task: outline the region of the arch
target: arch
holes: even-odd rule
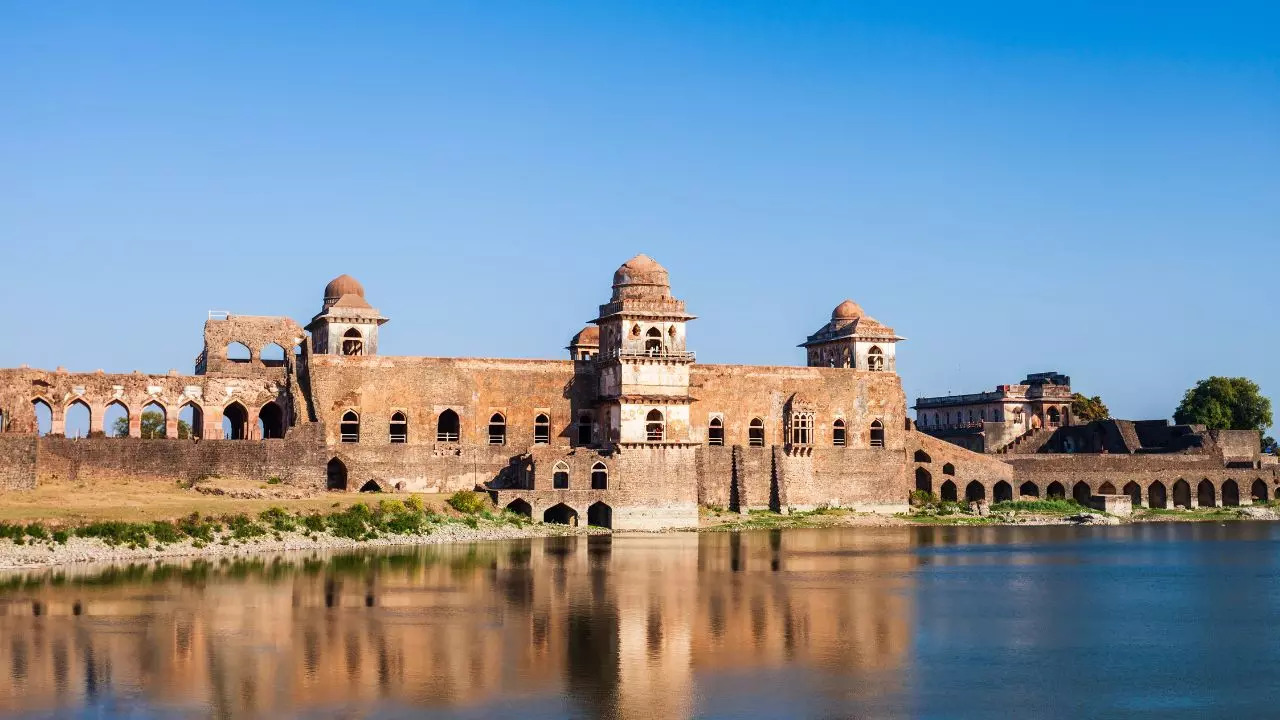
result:
[[[1072,492],[1072,497],[1078,503],[1082,505],[1088,505],[1092,492],[1087,482],[1079,481],[1073,485]]]
[[[130,436],[130,413],[128,407],[121,400],[113,400],[105,406],[103,414],[103,429],[105,434],[111,437],[126,438]]]
[[[885,443],[885,436],[883,423],[878,419],[872,422],[870,428],[870,446],[883,448]]]
[[[1061,415],[1056,407],[1050,407],[1047,412],[1048,422],[1049,427],[1059,427],[1061,423]]]
[[[251,354],[247,345],[241,342],[233,341],[228,344],[226,348],[226,358],[229,363],[246,364],[251,362]]]
[[[652,409],[646,416],[645,422],[646,441],[651,442],[662,442],[665,438],[665,420],[662,412],[656,409]]]
[[[1224,507],[1240,506],[1240,496],[1239,487],[1236,481],[1232,479],[1228,479],[1223,484],[1221,489],[1222,503]]]
[[[360,439],[360,418],[358,413],[354,410],[347,410],[342,414],[339,428],[340,432],[340,442],[347,443],[358,443]]]
[[[764,447],[764,443],[765,437],[763,420],[757,416],[750,421],[748,431],[749,447]]]
[[[248,426],[248,412],[237,400],[224,407],[222,423],[222,433],[223,439],[236,440],[243,440],[247,438]]]
[[[391,443],[396,444],[403,444],[407,443],[408,431],[408,422],[406,414],[402,411],[397,411],[392,414],[389,424],[389,438]]]
[[[143,405],[139,414],[139,434],[142,439],[163,439],[168,436],[167,427],[167,411],[161,403],[156,400],[152,400]]]
[[[260,359],[263,365],[269,367],[284,367],[286,356],[284,347],[275,342],[264,345],[260,350]]]
[[[591,488],[594,490],[604,490],[608,489],[608,473],[607,468],[603,462],[595,462],[591,469]]]
[[[506,505],[506,510],[515,514],[523,516],[528,518],[532,518],[532,507],[528,502],[520,498],[516,498]]]
[[[258,427],[261,439],[279,439],[285,436],[285,421],[283,409],[276,401],[270,401],[261,407],[259,414]]]
[[[204,410],[196,401],[187,401],[180,406],[178,416],[178,439],[199,438],[203,437],[204,427]]]
[[[646,332],[645,347],[645,353],[652,355],[656,355],[662,353],[662,333],[660,329],[656,327],[652,327]]]
[[[945,463],[942,469],[942,474],[947,475],[953,476],[957,473],[954,465],[950,463]]]
[[[81,399],[76,399],[66,405],[63,412],[64,428],[64,436],[69,437],[88,437],[92,427],[92,412],[88,404]]]
[[[563,461],[557,461],[553,467],[552,482],[553,489],[569,489],[570,479],[569,466]]]
[[[539,413],[534,420],[534,444],[549,444],[550,436],[550,422],[549,417],[545,414]]]
[[[590,505],[587,510],[587,521],[589,526],[608,528],[612,528],[612,511],[610,506],[602,501],[599,501]]]
[[[834,447],[845,447],[847,442],[846,430],[846,426],[843,419],[838,418],[833,421],[832,438]]]
[[[1260,478],[1254,480],[1251,486],[1251,496],[1253,503],[1267,503],[1270,499],[1269,489],[1266,483]]]
[[[1147,488],[1148,507],[1152,508],[1163,509],[1167,508],[1167,490],[1161,481],[1155,481]]]
[[[708,427],[708,445],[713,446],[724,446],[724,430],[722,418],[717,417],[713,417],[709,420]]]
[[[926,468],[920,467],[915,470],[915,490],[932,493],[932,478],[930,473]]]
[[[1216,490],[1210,480],[1204,479],[1197,484],[1197,504],[1201,507],[1211,507],[1216,506],[1217,502],[1216,497]]]
[[[488,430],[488,441],[490,445],[505,445],[506,437],[506,423],[505,416],[499,412],[494,412],[489,419]]]
[[[326,489],[331,490],[346,490],[348,477],[346,465],[339,458],[334,457],[327,463],[326,470]]]
[[[947,480],[940,486],[940,496],[943,501],[957,501],[957,488],[955,483],[951,480]]]
[[[968,483],[965,489],[965,499],[968,501],[974,501],[986,499],[986,488],[979,482],[975,480]]]
[[[879,346],[872,346],[868,351],[867,362],[869,371],[878,372],[885,370],[885,361],[884,354]]]
[[[557,503],[546,510],[543,514],[543,523],[561,524],[575,526],[578,524],[578,512],[564,503]]]
[[[914,462],[921,463],[930,463],[931,459],[930,455],[922,449],[919,449],[915,451],[913,458]]]
[[[1048,486],[1045,493],[1046,498],[1057,499],[1063,499],[1066,495],[1065,487],[1059,481],[1053,481]]]
[[[1115,485],[1109,481],[1106,481],[1100,485],[1098,490],[1098,494],[1103,495],[1117,495]]]
[[[1011,484],[1003,480],[996,483],[993,489],[993,500],[996,502],[1007,502],[1013,500],[1013,493]]]
[[[814,412],[793,412],[790,419],[791,429],[791,436],[790,440],[793,445],[810,445],[813,438]]]
[[[382,492],[382,489],[376,481],[371,479],[367,481],[360,487],[359,492],[364,493],[378,493]]]
[[[1189,508],[1191,505],[1191,491],[1189,483],[1185,479],[1180,479],[1174,483],[1172,490],[1174,507],[1179,507]]]
[[[353,327],[343,333],[340,351],[343,356],[359,356],[364,354],[364,340],[361,332]]]
[[[437,422],[437,429],[436,442],[458,442],[460,439],[460,420],[458,414],[451,409],[447,409],[440,413]]]
[[[1139,507],[1142,502],[1141,488],[1135,481],[1130,481],[1122,487],[1123,493],[1129,497],[1133,507]]]
[[[44,436],[49,434],[52,430],[52,405],[46,400],[42,398],[36,398],[31,401],[33,408],[33,412],[36,418],[36,431],[39,436]]]
[[[1033,482],[1028,481],[1021,484],[1019,488],[1019,497],[1032,497],[1039,498],[1040,494],[1039,487]]]

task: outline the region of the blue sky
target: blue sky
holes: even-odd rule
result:
[[[798,344],[847,296],[908,338],[898,357],[908,397],[985,389],[1035,371],[1060,370],[1125,418],[1168,417],[1186,387],[1209,375],[1245,375],[1280,402],[1275,279],[1280,215],[1280,9],[1269,3],[1095,3],[869,2],[647,2],[485,3],[7,3],[0,7],[0,234],[5,268],[0,305],[9,309],[0,366],[189,372],[208,309],[310,318],[330,277],[348,271],[392,321],[381,330],[384,354],[563,357],[566,341],[608,296],[612,270],[639,251],[669,267],[675,291],[697,315],[689,340],[703,362],[799,364]]]

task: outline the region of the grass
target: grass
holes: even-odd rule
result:
[[[1022,500],[1016,501],[1005,501],[996,503],[991,506],[991,511],[1002,512],[1026,512],[1030,513],[1067,515],[1090,511],[1073,499],[1051,498],[1039,500],[1027,501]]]
[[[853,515],[853,511],[839,508],[820,508],[806,511],[794,511],[784,514],[768,510],[750,510],[745,517],[734,512],[726,519],[724,511],[710,510],[703,517],[716,516],[727,521],[703,527],[704,530],[724,531],[821,527],[839,524],[842,519]]]

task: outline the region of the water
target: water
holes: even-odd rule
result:
[[[834,529],[722,534],[566,538],[378,552],[89,568],[0,576],[0,714],[6,717],[523,718],[878,718],[1273,717],[1280,713],[1280,625],[1279,526],[1259,523],[1103,527]]]

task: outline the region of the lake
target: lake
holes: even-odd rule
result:
[[[1144,524],[1113,527],[908,527],[577,537],[363,552],[194,560],[0,575],[0,717],[414,718],[882,718],[1272,717],[1280,713],[1280,625],[1272,621],[1280,607],[1280,524]]]

